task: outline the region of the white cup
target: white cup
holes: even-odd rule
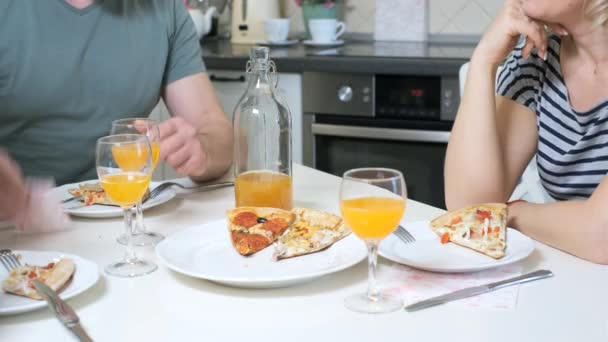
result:
[[[333,42],[346,32],[346,27],[345,23],[334,19],[310,19],[309,22],[309,27],[313,42],[324,43],[328,43]]]
[[[290,24],[289,19],[269,19],[265,21],[265,30],[266,38],[268,42],[283,42],[287,40],[289,32]]]

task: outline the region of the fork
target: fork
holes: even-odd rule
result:
[[[185,190],[211,190],[218,189],[226,187],[234,186],[234,182],[226,182],[211,184],[203,184],[191,187],[187,187],[181,184],[174,182],[164,182],[153,189],[150,193],[148,197],[144,202],[156,197],[169,188],[175,186]]]
[[[400,224],[397,229],[396,229],[394,233],[403,243],[407,244],[415,242],[416,240],[413,235],[402,226]]]
[[[0,252],[0,260],[8,272],[17,267],[21,266],[21,263],[15,254],[9,249],[1,249]]]

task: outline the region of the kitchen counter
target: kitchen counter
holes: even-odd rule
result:
[[[309,283],[287,288],[262,290],[232,288],[193,278],[174,272],[161,264],[156,272],[140,278],[124,279],[103,275],[95,287],[68,301],[79,314],[83,325],[96,341],[362,341],[515,341],[583,341],[587,342],[606,341],[608,337],[608,269],[577,258],[540,243],[536,243],[536,250],[520,264],[523,272],[541,269],[553,270],[555,277],[520,286],[516,307],[512,310],[475,308],[453,303],[413,313],[400,311],[384,315],[369,315],[352,312],[344,307],[343,300],[348,295],[364,291],[366,284],[366,263],[362,262],[351,268]],[[57,250],[82,256],[96,262],[101,268],[121,255],[124,247],[116,243],[115,239],[123,230],[121,219],[75,219],[72,230],[47,234],[21,234],[13,230],[0,230],[1,247],[22,250]],[[183,195],[162,206],[145,211],[147,227],[167,236],[186,228],[223,219],[225,210],[234,206],[233,188]],[[75,341],[47,308],[19,315],[0,317],[0,341]],[[295,205],[315,206],[337,213],[340,178],[294,164],[294,187]],[[403,223],[432,218],[443,211],[414,201],[409,201]],[[153,247],[139,248],[140,254],[157,262]],[[381,270],[394,263],[383,260]]]
[[[348,41],[343,46],[324,48],[305,47],[302,43],[289,47],[271,47],[271,57],[276,63],[279,72],[294,73],[300,73],[309,71],[326,72],[388,74],[394,75],[401,74],[432,75],[457,75],[460,66],[467,61],[473,53],[474,45],[470,44],[451,44],[443,43]],[[211,40],[203,41],[201,46],[204,60],[208,69],[217,70],[233,70],[244,71],[249,51],[255,45],[240,45],[232,44],[227,40]]]

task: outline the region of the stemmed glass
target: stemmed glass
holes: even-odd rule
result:
[[[160,152],[160,134],[158,122],[148,118],[128,118],[113,121],[112,124],[111,134],[142,134],[148,137],[152,150],[152,168],[155,169],[157,165]],[[158,233],[148,231],[144,223],[143,216],[142,203],[140,200],[135,207],[136,217],[134,232],[132,239],[132,243],[138,246],[153,245],[163,240],[164,236]],[[122,244],[126,244],[127,237],[124,234],[118,237],[117,241]]]
[[[134,277],[150,273],[157,269],[157,265],[148,261],[138,259],[132,246],[132,210],[136,203],[140,201],[148,188],[152,173],[152,152],[148,138],[144,135],[138,134],[122,134],[103,137],[97,141],[96,154],[96,164],[97,172],[101,185],[108,196],[123,209],[126,238],[126,252],[123,259],[106,266],[105,270],[109,275],[124,277]]]
[[[340,191],[340,203],[341,211],[345,221],[354,233],[366,243],[368,251],[368,276],[368,288],[367,293],[350,296],[345,299],[345,306],[354,311],[366,313],[382,313],[391,312],[402,308],[402,300],[379,292],[376,282],[377,258],[378,247],[381,241],[396,229],[405,212],[407,192],[403,175],[396,170],[381,168],[363,168],[346,171],[343,176]]]

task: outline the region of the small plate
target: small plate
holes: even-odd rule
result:
[[[346,269],[366,259],[367,253],[364,243],[352,234],[337,242],[325,251],[288,259],[277,261],[273,258],[274,246],[270,246],[263,250],[249,257],[242,256],[235,251],[231,243],[226,220],[223,220],[193,227],[174,234],[170,236],[157,245],[156,254],[165,265],[176,272],[230,286],[246,288],[274,288],[285,287],[311,281],[320,277]]]
[[[304,45],[318,47],[338,46],[342,45],[346,42],[343,40],[337,40],[329,42],[319,42],[312,40],[304,40],[303,43]]]
[[[258,45],[274,47],[280,47],[291,46],[296,44],[300,41],[299,40],[293,39],[294,40],[278,41],[261,41],[257,43]]]
[[[63,299],[69,299],[87,290],[97,283],[99,276],[98,266],[93,262],[78,256],[59,252],[47,251],[14,251],[14,253],[22,256],[21,260],[21,264],[44,265],[62,258],[70,258],[75,264],[75,271],[73,277],[66,286],[58,295]],[[0,291],[0,316],[16,314],[35,310],[48,306],[45,300],[36,300],[20,296],[10,294]],[[8,276],[8,272],[3,266],[0,270],[0,280],[4,280]]]
[[[510,228],[507,229],[507,246],[504,257],[500,259],[494,259],[472,250],[452,243],[442,245],[439,238],[429,227],[430,221],[420,221],[403,225],[416,239],[416,242],[405,244],[393,234],[387,237],[380,245],[379,254],[383,257],[392,261],[428,271],[451,273],[457,273],[474,272],[506,265],[517,262],[528,257],[535,248],[533,240],[522,234],[518,231]]]
[[[82,203],[78,201],[72,201],[63,205],[65,212],[73,216],[92,218],[100,218],[123,217],[123,211],[119,206],[98,205],[84,206],[73,209],[69,209]],[[164,191],[159,195],[143,204],[142,209],[144,210],[161,205],[171,200],[176,196],[176,192],[171,188]],[[80,183],[74,183],[55,188],[57,195],[60,200],[67,199],[73,196],[68,191],[69,188],[77,188]],[[150,182],[150,189],[152,190],[161,183],[159,182]],[[97,180],[92,180],[81,183],[87,183],[98,182]]]

